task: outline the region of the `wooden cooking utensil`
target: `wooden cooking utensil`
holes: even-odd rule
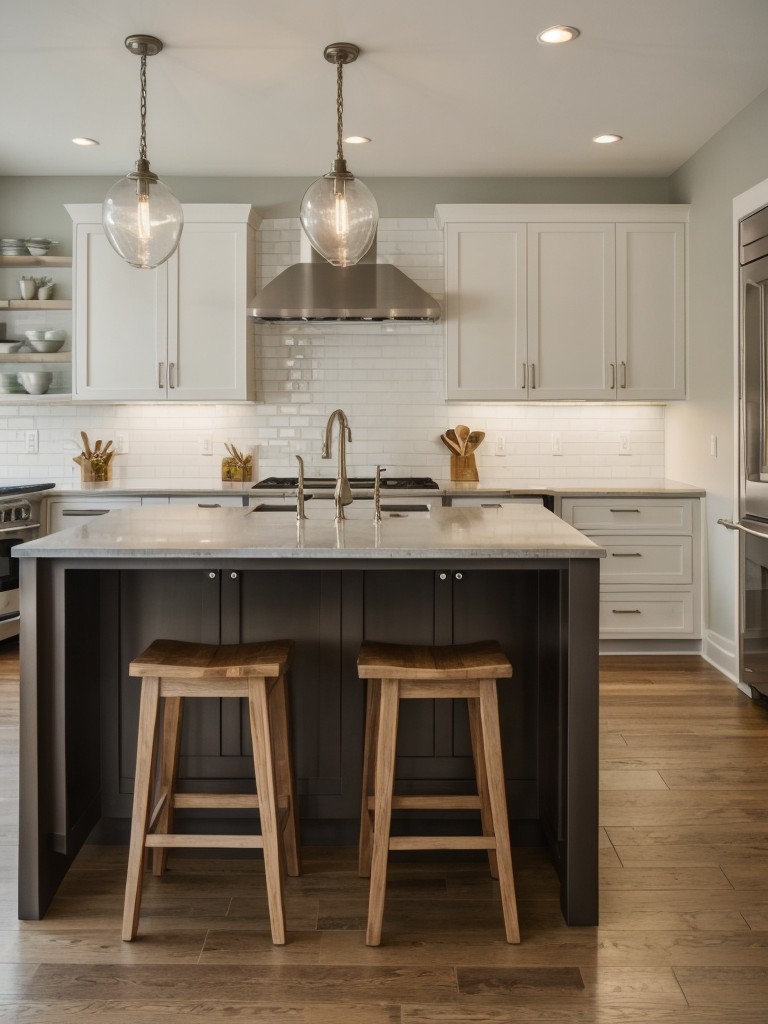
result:
[[[469,454],[477,449],[485,438],[485,431],[472,431],[468,436],[465,448],[465,454]]]
[[[466,445],[468,437],[470,433],[470,428],[463,424],[458,424],[455,428],[455,434],[461,450],[462,455],[466,454]]]
[[[462,446],[456,434],[456,431],[452,428],[450,428],[445,431],[445,438],[455,446],[457,455],[463,455]]]
[[[92,453],[86,432],[81,430],[81,439],[83,440],[84,448],[84,453],[87,459],[91,459]]]
[[[440,437],[445,446],[450,451],[452,455],[461,455],[461,450],[457,442],[455,442],[448,437],[446,433],[442,433]]]

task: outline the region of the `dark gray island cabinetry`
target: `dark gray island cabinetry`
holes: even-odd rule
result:
[[[19,916],[41,918],[81,844],[91,833],[102,840],[126,837],[131,798],[139,686],[126,675],[129,660],[156,637],[226,643],[288,637],[297,643],[291,676],[296,768],[304,842],[330,844],[354,843],[358,823],[364,694],[355,666],[361,640],[448,644],[495,638],[513,661],[514,678],[501,688],[505,769],[513,842],[546,841],[561,879],[562,911],[569,924],[597,923],[597,719],[599,547],[540,506],[441,509],[372,522],[370,509],[353,506],[346,521],[334,523],[332,508],[315,510],[299,525],[290,513],[255,513],[239,508],[150,507],[118,511],[18,548],[21,559],[22,598],[21,785]],[[409,701],[403,711],[397,774],[402,791],[472,786],[471,749],[459,702]],[[196,701],[185,724],[181,776],[195,785],[247,790],[252,785],[247,726],[237,702]],[[250,828],[248,819],[220,821],[225,830]]]

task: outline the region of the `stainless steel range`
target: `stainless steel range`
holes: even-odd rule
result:
[[[54,484],[11,485],[0,486],[0,641],[17,636],[19,632],[20,618],[18,561],[13,555],[13,549],[17,545],[36,538],[41,530],[40,517],[41,491],[52,488]]]

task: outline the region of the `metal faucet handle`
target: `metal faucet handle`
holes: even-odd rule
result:
[[[374,493],[374,523],[381,523],[381,466],[377,465],[375,474]]]
[[[297,503],[296,507],[297,517],[297,522],[307,518],[305,514],[304,475],[304,463],[303,459],[300,455],[296,455],[298,466],[297,493]]]

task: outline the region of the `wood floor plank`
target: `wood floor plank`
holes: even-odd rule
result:
[[[75,1000],[86,990],[96,1000],[113,998],[159,1001],[218,1000],[226,991],[226,998],[241,1002],[315,1003],[410,1002],[423,998],[431,1002],[449,1001],[456,997],[455,971],[449,967],[370,967],[282,966],[260,965],[257,970],[239,965],[177,965],[172,972],[162,965],[125,966],[121,965],[58,965],[42,963],[30,979],[22,979],[17,983],[18,1000]]]
[[[152,1024],[178,1020],[188,1024],[218,1024],[223,1021],[239,1024],[274,1024],[281,1021],[294,1024],[401,1024],[400,1005],[376,1003],[356,1004],[349,1003],[337,1004],[289,1003],[282,1001],[271,1003],[233,1001],[223,995],[216,999],[182,1002],[169,1002],[161,999],[143,1004],[136,1000],[29,1001],[4,1005],[0,1004],[0,1024],[137,1024]]]
[[[643,770],[618,770],[606,768],[600,774],[600,790],[665,790],[669,788],[658,771],[649,769]]]
[[[730,1013],[729,1006],[748,1005],[761,1008],[764,1016],[768,1005],[768,965],[752,967],[734,965],[729,967],[708,968],[684,966],[675,968],[675,973],[688,1002],[691,1007],[714,1006],[722,1008],[721,1012]]]

